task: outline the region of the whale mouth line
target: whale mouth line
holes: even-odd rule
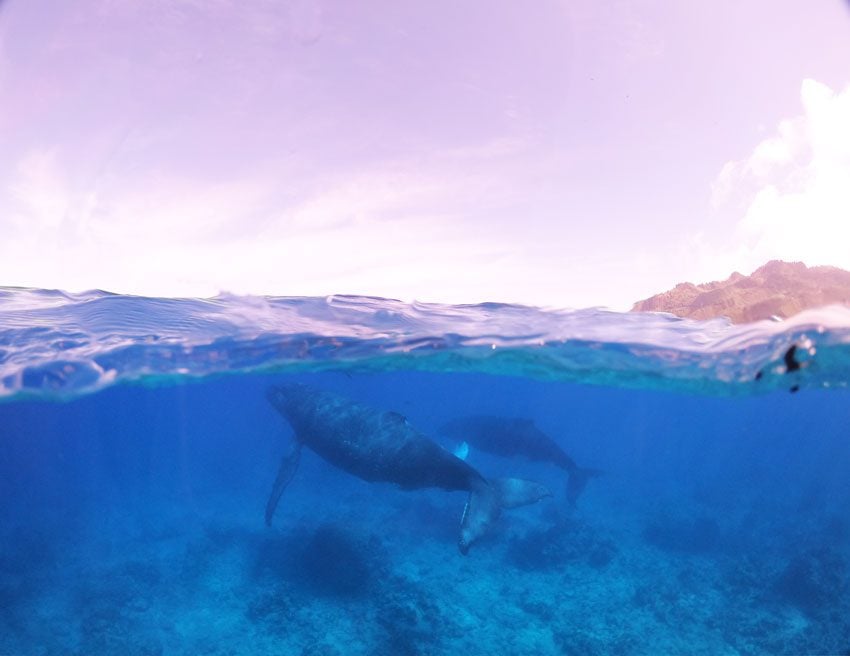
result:
[[[266,395],[269,400],[275,400],[282,397],[282,390],[277,386],[269,386],[266,391]]]
[[[295,390],[294,386],[270,385],[266,390],[266,398],[274,407],[279,407],[289,399],[291,395],[290,393]]]

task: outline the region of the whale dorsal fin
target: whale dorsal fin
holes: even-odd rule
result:
[[[466,460],[470,451],[468,443],[464,441],[457,445],[453,451],[453,455],[461,460]]]
[[[396,423],[403,424],[408,424],[407,418],[403,415],[397,412],[393,411],[388,411],[384,413],[385,419]]]

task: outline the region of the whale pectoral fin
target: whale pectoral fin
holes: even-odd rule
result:
[[[280,498],[283,492],[293,477],[297,470],[300,459],[301,447],[301,442],[295,441],[290,452],[283,457],[281,463],[279,470],[265,509],[265,522],[267,526],[271,526],[271,521]]]
[[[500,507],[506,509],[515,508],[535,503],[543,498],[553,496],[551,490],[541,484],[527,480],[515,478],[499,478],[490,481],[492,487],[497,491]]]

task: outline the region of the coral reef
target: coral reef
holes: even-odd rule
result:
[[[439,607],[423,590],[398,577],[390,577],[381,588],[381,597],[376,609],[376,620],[382,631],[378,638],[377,653],[397,654],[401,656],[410,656],[427,655],[440,648],[440,639],[444,629],[444,623]]]
[[[362,537],[339,525],[325,524],[317,529],[301,551],[297,564],[305,582],[317,593],[344,596],[365,596],[376,583],[385,566],[385,561],[381,558],[383,551],[380,540],[376,536]]]
[[[601,569],[607,566],[617,554],[617,547],[611,540],[600,536],[589,524],[573,519],[566,519],[550,527],[530,530],[523,535],[512,538],[507,547],[505,558],[513,566],[526,571],[543,571],[560,568],[571,562],[581,561],[594,568]]]
[[[312,594],[347,597],[358,597],[366,595],[375,587],[386,567],[385,550],[379,538],[373,535],[363,536],[339,524],[327,523],[319,526],[311,532],[301,531],[288,536],[269,536],[258,548],[254,569],[255,577],[271,576],[276,581],[285,580],[302,587]]]
[[[670,515],[656,516],[646,523],[643,530],[643,537],[646,542],[662,550],[690,554],[699,554],[716,552],[721,546],[721,532],[717,521],[710,517],[704,516],[692,517],[688,516],[680,517]]]
[[[775,581],[774,590],[780,598],[811,614],[816,614],[831,610],[835,599],[841,598],[848,590],[848,565],[845,559],[835,550],[828,548],[820,548],[792,556]]]

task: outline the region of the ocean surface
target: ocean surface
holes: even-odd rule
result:
[[[357,655],[850,654],[850,309],[829,306],[788,320],[735,326],[721,319],[701,323],[660,314],[622,314],[599,309],[557,311],[502,304],[448,306],[359,297],[162,299],[0,287],[0,656],[96,655]],[[458,453],[485,478],[518,477],[545,485],[553,496],[503,512],[487,534],[462,556],[457,545],[467,492],[402,488],[355,478],[304,448],[295,476],[284,492],[270,528],[264,521],[265,506],[283,456],[293,447],[293,429],[266,399],[269,386],[298,382],[395,421]],[[472,415],[537,427],[580,467],[596,470],[574,506],[566,499],[568,473],[550,462],[500,456],[446,434],[445,423]]]

